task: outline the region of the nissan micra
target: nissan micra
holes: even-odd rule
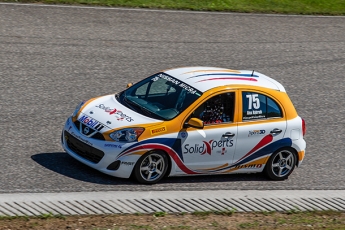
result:
[[[109,175],[122,178],[134,178],[141,183],[151,184],[156,183],[166,176],[245,173],[263,173],[273,180],[285,180],[292,173],[296,166],[300,166],[304,158],[306,145],[304,138],[306,130],[305,122],[297,113],[283,86],[275,80],[258,72],[209,67],[186,67],[164,70],[134,84],[129,84],[123,92],[94,98],[80,103],[66,122],[61,135],[62,146],[67,153],[82,163]]]

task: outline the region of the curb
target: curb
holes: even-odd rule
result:
[[[277,211],[281,212],[292,211],[303,211],[326,210],[345,211],[345,190],[247,190],[209,190],[205,191],[159,191],[139,192],[123,191],[101,192],[82,192],[60,193],[29,193],[7,194],[0,194],[0,216],[37,216],[50,213],[54,215],[83,215],[106,214],[145,213],[163,212],[172,213],[185,212],[189,213],[197,211],[219,211],[232,210],[238,212],[262,212]]]

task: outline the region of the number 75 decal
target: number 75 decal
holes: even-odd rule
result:
[[[248,98],[248,110],[251,110],[253,106],[254,109],[259,109],[260,107],[260,101],[258,97],[260,95],[256,94],[248,94],[247,93],[246,98]]]

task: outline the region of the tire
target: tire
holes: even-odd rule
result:
[[[273,153],[266,164],[266,166],[264,172],[270,179],[278,181],[279,180],[284,180],[288,178],[289,176],[293,171],[296,165],[297,159],[294,149],[289,148],[278,149],[275,153]]]
[[[163,152],[153,151],[154,152],[149,152],[140,157],[134,169],[134,176],[136,180],[140,183],[147,184],[154,184],[161,180],[165,175],[169,166],[168,163],[167,155]]]

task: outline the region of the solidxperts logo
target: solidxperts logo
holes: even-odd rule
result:
[[[200,155],[209,154],[210,156],[212,152],[216,147],[217,149],[222,148],[221,151],[217,151],[217,152],[221,152],[221,155],[225,155],[223,154],[226,153],[226,148],[229,147],[229,148],[233,146],[233,140],[230,140],[229,139],[225,140],[215,141],[211,140],[207,142],[205,141],[204,140],[202,144],[195,144],[191,146],[188,144],[184,145],[184,150],[186,150],[182,153],[186,154],[188,153],[192,154],[196,153],[200,153]]]
[[[117,120],[121,121],[125,119],[126,120],[129,122],[134,121],[131,117],[125,114],[121,111],[115,108],[106,107],[104,104],[101,104],[97,106],[96,107],[101,109],[108,113],[110,114],[108,115],[115,115],[117,119]]]

